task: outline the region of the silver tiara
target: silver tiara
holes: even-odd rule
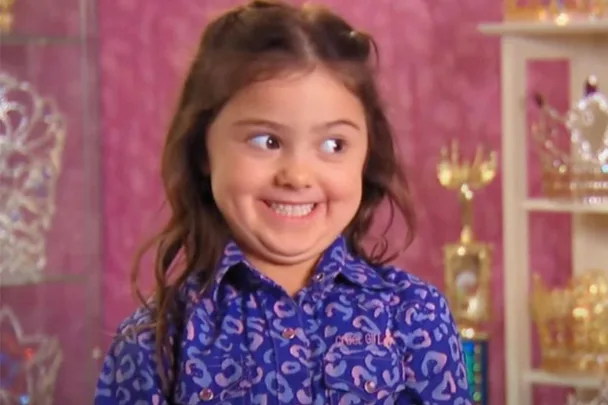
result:
[[[55,198],[57,182],[61,169],[61,161],[66,135],[65,120],[53,101],[40,96],[31,84],[19,80],[6,73],[0,72],[0,280],[0,284],[17,284],[38,279],[46,263],[45,241],[55,210]]]

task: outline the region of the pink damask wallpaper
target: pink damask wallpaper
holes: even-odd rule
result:
[[[466,154],[472,154],[477,144],[499,151],[500,139],[499,39],[481,36],[475,29],[479,22],[501,19],[500,1],[482,2],[473,0],[432,2],[417,0],[324,0],[326,4],[347,16],[355,25],[373,34],[379,43],[382,63],[381,83],[405,163],[408,167],[418,207],[419,233],[416,242],[397,262],[404,268],[441,287],[443,283],[441,245],[458,238],[458,207],[455,195],[441,188],[436,181],[435,166],[440,147],[457,138]],[[157,167],[161,142],[181,78],[205,22],[214,12],[237,3],[233,0],[173,0],[169,2],[142,0],[121,0],[112,2],[101,1],[99,6],[101,86],[105,271],[103,277],[104,331],[109,337],[119,321],[134,308],[127,272],[135,247],[157,226],[162,201]],[[496,244],[492,280],[492,303],[496,318],[492,323],[490,400],[493,405],[502,405],[504,397],[503,323],[501,191],[500,176],[476,198],[475,223],[478,237]],[[532,259],[532,266],[550,280],[559,281],[566,275],[569,256],[568,221],[556,216],[540,216],[532,221],[532,251],[539,251]],[[556,85],[567,72],[561,64],[544,64],[531,69],[530,79],[534,86],[556,93]],[[399,225],[390,231],[397,238],[400,234]],[[544,400],[552,401],[551,395],[545,392]]]

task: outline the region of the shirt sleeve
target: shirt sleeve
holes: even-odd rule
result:
[[[151,339],[147,339],[145,335],[152,332],[141,332],[136,334],[123,334],[114,340],[105,358],[97,383],[94,401],[94,405],[169,405],[161,390],[154,359],[154,347]]]
[[[461,341],[451,313],[445,299],[441,293],[434,288],[430,287],[426,299],[411,306],[403,312],[408,330],[407,347],[405,363],[405,370],[408,384],[419,398],[420,402],[426,405],[471,405],[471,399],[468,387],[467,378]]]

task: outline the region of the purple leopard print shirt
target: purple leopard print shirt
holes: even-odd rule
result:
[[[95,405],[287,404],[291,405],[372,404],[470,405],[461,344],[445,299],[436,289],[403,271],[389,266],[375,268],[348,253],[344,239],[339,237],[328,249],[321,260],[309,285],[292,298],[273,282],[248,266],[239,248],[233,242],[227,245],[211,287],[204,290],[193,280],[183,288],[186,316],[181,338],[175,343],[179,356],[176,374],[171,377],[175,388],[172,399],[161,395],[160,380],[157,375],[152,332],[147,330],[114,341],[107,355],[98,381]],[[119,332],[124,332],[133,326],[150,322],[149,313],[141,308],[121,325]]]

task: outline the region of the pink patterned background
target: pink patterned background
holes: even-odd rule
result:
[[[442,245],[458,238],[459,230],[457,196],[439,187],[434,169],[440,148],[454,138],[460,142],[463,152],[470,156],[478,144],[500,151],[499,39],[485,37],[476,30],[477,23],[501,20],[501,1],[481,2],[473,0],[432,2],[416,0],[326,0],[321,1],[348,17],[354,25],[373,34],[380,46],[382,69],[380,82],[404,160],[409,170],[419,217],[419,234],[414,244],[396,263],[436,285],[443,287]],[[101,193],[103,206],[102,339],[104,349],[117,325],[135,307],[128,280],[128,271],[134,250],[142,240],[159,226],[162,199],[158,170],[160,147],[182,77],[205,22],[217,12],[238,2],[234,0],[119,0],[98,2],[100,88],[101,94],[100,124],[102,177]],[[83,208],[87,183],[82,171],[87,162],[78,154],[82,145],[80,88],[61,84],[78,75],[78,53],[62,47],[49,52],[1,48],[0,67],[37,82],[45,93],[55,94],[70,118],[72,132],[65,156],[65,172],[60,182],[59,211],[51,236],[51,268],[76,273],[86,265],[87,247],[95,243],[95,236],[83,234],[81,225],[89,214]],[[71,349],[56,402],[65,405],[87,403],[86,392],[76,395],[73,386],[76,377],[83,377],[78,365],[90,349],[81,337],[88,332],[82,322],[76,322],[92,295],[75,284],[14,288],[2,292],[1,304],[22,305],[29,296],[37,298],[27,308],[37,307],[39,316],[28,318],[25,326],[58,334]],[[475,224],[478,237],[496,244],[492,277],[492,303],[495,317],[491,325],[490,404],[504,404],[503,273],[501,206],[501,175],[476,197]],[[531,229],[531,265],[551,283],[561,284],[570,273],[569,222],[563,215],[533,215]],[[22,31],[34,32],[42,25],[41,16],[52,22],[52,34],[67,35],[77,30],[77,0],[62,0],[63,6],[42,7],[36,0],[19,0],[22,14],[35,16],[24,20]],[[547,92],[562,107],[566,106],[565,81],[568,71],[565,62],[532,63],[529,70],[529,87]],[[562,392],[547,388],[537,391],[537,404],[554,404],[563,399]],[[399,239],[401,231],[396,223],[390,234]],[[530,181],[531,193],[538,192],[537,181]],[[46,66],[54,66],[51,76]]]

